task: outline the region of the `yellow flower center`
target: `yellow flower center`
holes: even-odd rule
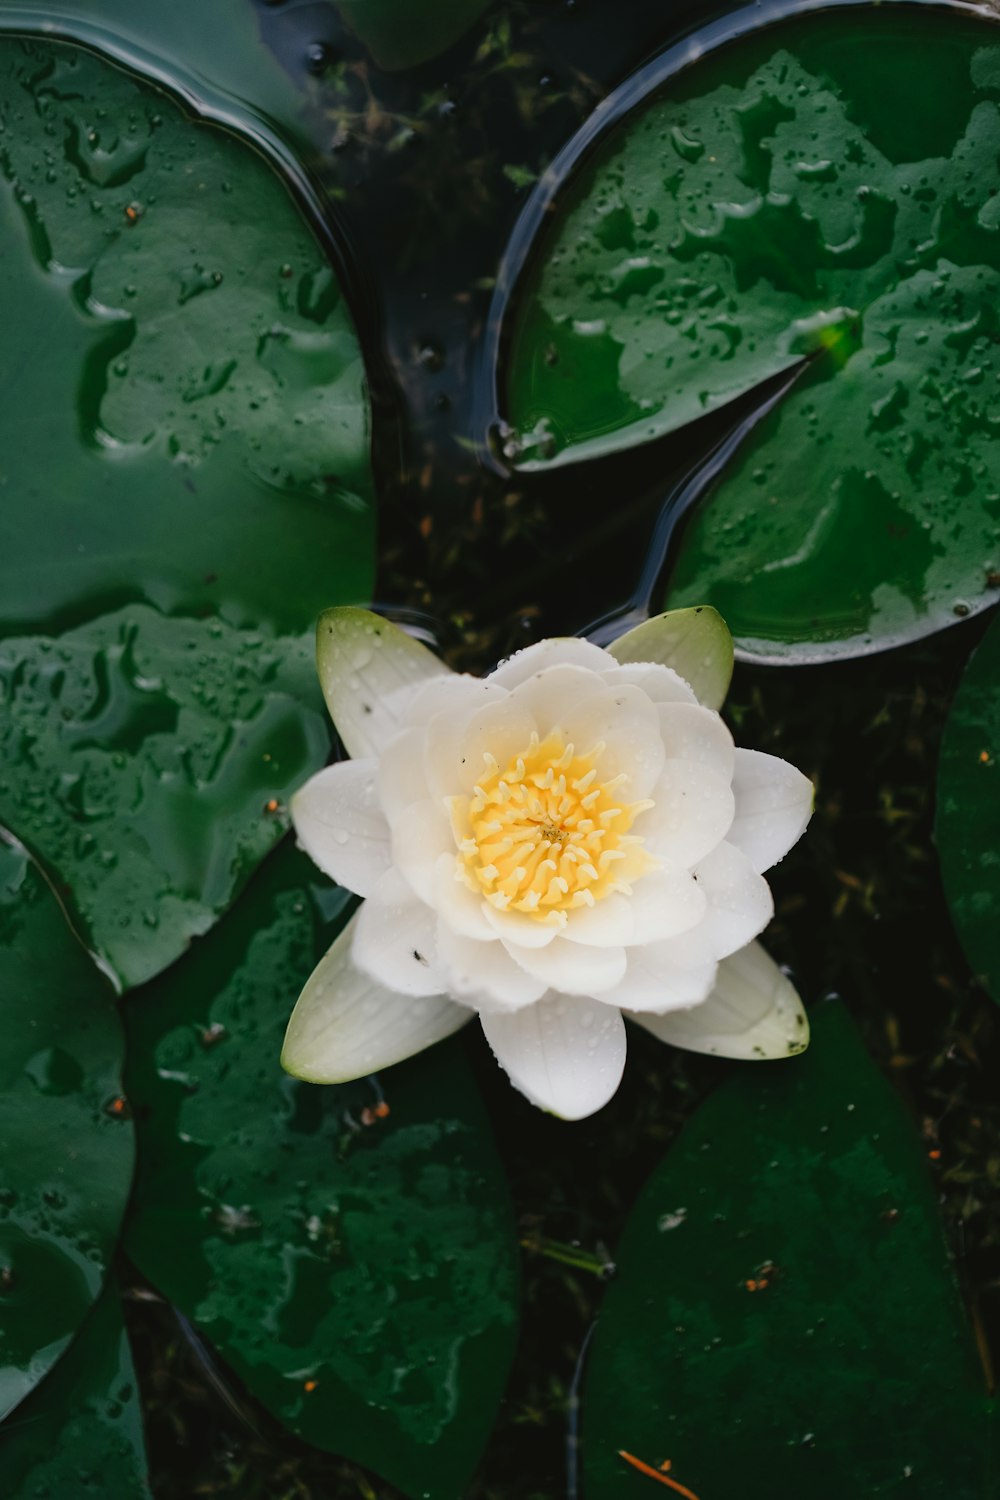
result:
[[[568,911],[592,905],[612,892],[631,893],[632,882],[658,864],[643,847],[643,838],[628,832],[638,814],[653,805],[649,800],[627,802],[623,794],[628,778],[624,773],[602,782],[597,766],[605,746],[602,741],[583,755],[556,733],[542,741],[533,733],[529,746],[503,769],[490,753],[483,756],[487,766],[469,798],[452,799],[452,813],[459,838],[459,876],[499,910],[516,910],[558,926],[566,925]]]

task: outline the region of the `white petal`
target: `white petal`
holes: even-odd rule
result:
[[[375,788],[376,763],[371,760],[342,762],[326,768],[312,777],[292,797],[290,807],[298,843],[319,867],[339,884],[359,895],[367,896],[390,864],[389,829],[379,804]]]
[[[600,997],[602,1002],[620,1006],[622,1010],[661,1013],[690,1006],[704,1000],[713,988],[718,967],[702,928],[677,938],[627,949],[628,965],[625,977],[618,986]]]
[[[448,677],[431,681],[423,685],[419,691],[413,694],[400,719],[400,729],[425,728],[436,715],[446,712],[465,718],[485,702],[502,699],[507,696],[507,692],[482,679],[466,674],[451,673]]]
[[[535,673],[516,686],[511,693],[511,701],[531,715],[542,740],[551,731],[561,729],[565,733],[567,723],[571,722],[579,704],[607,691],[607,685],[603,676],[587,668],[572,664],[557,664]]]
[[[753,943],[720,963],[715,987],[706,1001],[687,1010],[660,1016],[645,1014],[632,1017],[661,1040],[685,1049],[745,1060],[766,1060],[792,1056],[804,1050],[809,1040],[808,1021],[799,996],[790,982],[759,944]]]
[[[446,993],[441,967],[437,961],[435,930],[437,918],[431,908],[420,901],[395,869],[391,869],[379,881],[359,912],[354,929],[353,959],[358,968],[386,987],[400,994],[415,996]]]
[[[645,693],[629,683],[613,687],[602,685],[599,690],[580,699],[562,727],[567,737],[580,753],[588,753],[601,741],[605,746],[597,763],[599,777],[604,781],[623,773],[629,778],[621,794],[631,801],[647,797],[663,770],[665,759],[658,712]]]
[[[660,662],[675,669],[693,688],[699,700],[711,709],[718,709],[724,701],[732,675],[734,655],[732,637],[722,617],[709,605],[666,612],[643,623],[622,636],[609,647],[610,653],[621,662]]]
[[[780,758],[748,749],[737,749],[733,786],[736,802],[735,818],[727,839],[748,855],[756,871],[762,872],[781,860],[802,835],[812,814],[814,795],[813,783],[793,766]]]
[[[485,1014],[480,1017],[488,1043],[513,1084],[534,1104],[568,1121],[594,1114],[613,1096],[623,1074],[626,1050],[625,1029],[618,1011],[583,997],[571,997],[555,994],[513,1014]]]
[[[542,948],[528,948],[505,944],[511,955],[521,967],[544,982],[546,986],[573,995],[597,995],[612,988],[624,975],[626,967],[625,949],[621,946],[592,947],[570,942],[563,935],[558,935],[549,946]]]
[[[414,894],[427,904],[433,904],[437,882],[435,871],[439,856],[455,852],[449,820],[441,804],[425,801],[412,804],[401,812],[393,823],[391,837],[392,861]]]
[[[699,705],[682,703],[660,704],[659,713],[665,751],[668,759],[680,759],[699,764],[719,774],[727,783],[731,783],[735,764],[735,749],[732,736],[719,714]]]
[[[472,1018],[473,1012],[441,995],[422,997],[402,996],[387,990],[357,969],[350,957],[357,917],[355,913],[308,980],[290,1017],[281,1058],[282,1066],[294,1076],[318,1083],[344,1082],[367,1075],[399,1062],[453,1033]]]
[[[705,919],[706,930],[717,958],[724,958],[744,947],[764,929],[773,915],[773,899],[768,884],[753,868],[747,856],[725,841],[698,865],[694,873],[708,901],[709,909]]]
[[[501,767],[526,748],[536,727],[533,717],[524,709],[515,704],[510,694],[499,697],[477,705],[468,713],[443,712],[435,716],[426,727],[425,771],[433,793],[442,798],[470,792],[486,768],[485,755],[492,755]]]
[[[538,918],[514,910],[500,911],[489,903],[484,903],[484,915],[493,936],[507,939],[511,944],[527,947],[547,947],[558,934],[559,929]]]
[[[611,668],[602,675],[609,686],[629,684],[639,687],[654,703],[686,703],[697,706],[699,700],[690,685],[672,668],[654,663],[645,662],[625,664]]]
[[[734,816],[735,802],[729,783],[715,772],[694,762],[671,760],[666,763],[661,776],[648,794],[655,805],[638,816],[631,830],[643,838],[650,853],[675,868],[690,869],[725,838]]]
[[[561,931],[562,937],[568,941],[589,946],[622,946],[632,941],[635,925],[631,898],[613,891],[597,900],[593,907],[584,907],[568,912],[566,925]]]
[[[434,871],[434,906],[442,920],[457,934],[482,942],[495,940],[497,935],[488,921],[486,913],[491,910],[480,896],[470,889],[461,878],[456,878],[457,867],[456,856],[448,852],[438,856]]]
[[[653,870],[636,881],[629,901],[632,909],[633,928],[630,943],[640,945],[674,938],[691,930],[704,920],[707,910],[707,898],[700,885],[689,871]]]
[[[450,670],[424,646],[389,621],[364,609],[340,607],[323,612],[317,626],[317,662],[322,690],[336,728],[352,759],[378,755],[396,730],[400,716],[418,687],[431,679],[450,674]]]
[[[500,941],[483,942],[470,939],[454,931],[442,921],[438,926],[437,943],[449,993],[482,1010],[511,1010],[536,1002],[546,990],[546,984],[528,973],[513,961]]]
[[[577,637],[549,638],[522,650],[500,663],[487,679],[511,690],[543,669],[559,664],[571,664],[601,672],[614,663],[607,651]]]
[[[429,791],[424,771],[423,754],[424,736],[422,730],[414,728],[403,730],[392,737],[378,761],[377,786],[383,810],[390,824],[405,807],[429,797]]]

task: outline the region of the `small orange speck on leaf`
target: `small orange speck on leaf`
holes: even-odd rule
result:
[[[279,803],[276,799],[272,798],[267,801],[264,809],[266,813],[273,814],[277,812],[279,808]]]
[[[312,1393],[317,1387],[318,1382],[313,1379],[304,1382],[303,1390],[307,1393]]]
[[[928,1155],[932,1161],[940,1160],[942,1154],[940,1149],[935,1149],[929,1150]]]
[[[991,763],[992,758],[988,750],[983,749],[979,755],[979,760],[980,764],[987,765]]]

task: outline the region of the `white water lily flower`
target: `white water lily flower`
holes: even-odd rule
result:
[[[319,623],[318,660],[325,699],[351,759],[323,769],[294,796],[291,809],[300,844],[327,875],[366,899],[311,976],[291,1016],[281,1061],[289,1072],[315,1082],[340,1082],[374,1072],[444,1038],[477,1014],[489,1044],[515,1086],[536,1104],[569,1120],[589,1115],[608,1101],[620,1082],[627,1048],[622,1013],[674,1045],[731,1057],[774,1058],[800,1052],[809,1039],[805,1013],[791,984],[754,940],[773,915],[772,896],[762,873],[797,841],[810,818],[813,790],[807,778],[781,759],[736,747],[718,712],[732,672],[732,639],[712,609],[674,611],[645,623],[605,650],[579,639],[548,639],[519,652],[483,680],[455,673],[397,627],[366,610],[329,610]]]

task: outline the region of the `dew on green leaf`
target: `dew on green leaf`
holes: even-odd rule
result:
[[[642,1192],[627,1223],[588,1362],[584,1407],[584,1467],[588,1500],[615,1500],[631,1486],[622,1448],[655,1467],[669,1458],[671,1475],[701,1496],[731,1494],[734,1474],[748,1494],[836,1500],[846,1489],[867,1496],[895,1494],[908,1467],[919,1480],[920,1497],[989,1496],[997,1420],[952,1270],[919,1140],[899,1100],[871,1062],[843,1007],[829,1004],[816,1015],[812,1049],[801,1058],[767,1072],[745,1069],[721,1085],[694,1116]]]
[[[53,638],[13,636],[0,645],[0,693],[5,709],[0,731],[0,820],[21,833],[64,884],[67,905],[86,940],[126,985],[139,983],[175,959],[193,937],[205,931],[287,827],[287,797],[329,754],[329,729],[316,682],[311,638],[290,639],[207,621],[166,618],[144,606],[134,606]]]
[[[505,371],[508,456],[525,469],[584,460],[668,435],[801,363],[799,378],[747,436],[685,532],[666,600],[670,606],[710,601],[725,615],[744,653],[770,661],[859,654],[952,624],[956,598],[971,612],[989,605],[988,572],[1000,543],[1000,464],[996,454],[997,302],[1000,291],[1000,112],[986,21],[872,8],[795,20],[728,44],[690,66],[626,115],[560,190],[512,304]],[[921,100],[919,129],[906,129],[913,97]]]
[[[419,1483],[437,1500],[459,1493],[486,1437],[511,1350],[516,1280],[508,1205],[484,1116],[459,1051],[440,1047],[382,1079],[388,1110],[374,1080],[326,1089],[291,1079],[277,1063],[285,1025],[300,988],[345,915],[346,892],[314,901],[311,866],[302,855],[283,848],[263,868],[237,908],[197,950],[148,988],[129,1012],[130,1096],[138,1106],[142,1165],[126,1246],[145,1276],[186,1313],[264,1405],[309,1441],[366,1463],[412,1495]]]
[[[0,452],[0,484],[6,497],[0,524],[0,620],[8,627],[48,629],[141,597],[168,611],[218,611],[235,622],[304,631],[333,598],[368,599],[371,586],[372,536],[368,401],[358,339],[325,254],[281,182],[254,149],[215,127],[189,120],[170,99],[76,46],[0,37],[0,112],[5,124],[0,161],[0,308],[6,362],[19,373],[6,409],[19,435]]]
[[[101,1500],[112,1494],[116,1500],[150,1500],[137,1383],[116,1286],[109,1282],[84,1322],[76,1339],[43,1384],[30,1395],[0,1429],[0,1446],[5,1500]]]
[[[130,1189],[134,1147],[130,1122],[103,1110],[106,1099],[119,1095],[124,1040],[111,992],[69,930],[56,899],[22,849],[0,841],[0,989],[5,1007],[0,1041],[0,1416],[19,1403],[55,1363],[100,1293]]]

